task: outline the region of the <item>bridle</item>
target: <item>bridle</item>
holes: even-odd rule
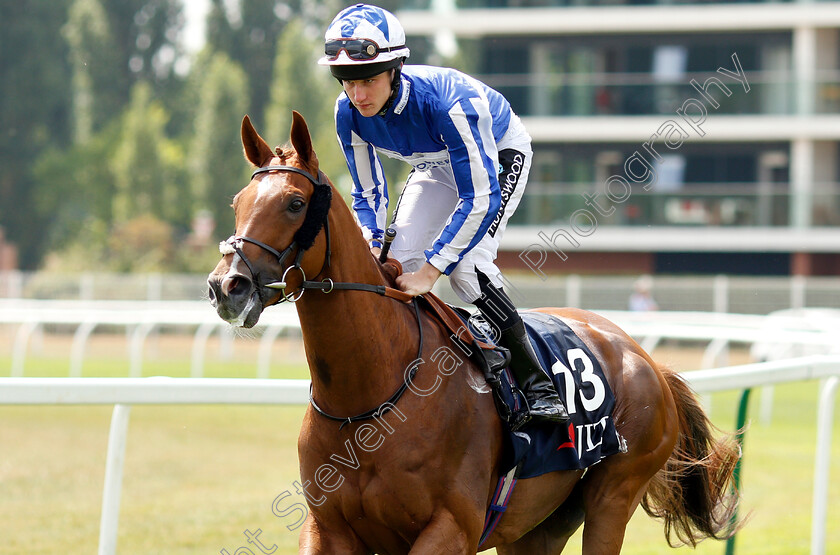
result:
[[[323,173],[319,170],[317,179],[310,173],[300,168],[286,165],[269,165],[257,169],[252,173],[251,180],[261,174],[275,171],[296,173],[307,178],[315,188],[311,197],[304,223],[295,234],[291,243],[281,252],[273,247],[253,238],[235,234],[219,244],[219,251],[224,255],[232,253],[243,261],[251,273],[258,292],[264,287],[280,290],[282,296],[281,301],[297,302],[306,288],[302,286],[298,293],[286,294],[286,279],[289,272],[294,269],[300,272],[304,282],[308,281],[301,265],[301,260],[304,253],[314,242],[315,238],[323,226],[326,236],[327,248],[321,273],[329,264],[330,252],[329,228],[327,215],[331,201],[331,189]],[[281,280],[263,284],[259,283],[259,276],[254,266],[241,249],[245,242],[255,245],[266,251],[276,258],[278,264],[281,268],[293,250],[298,249],[295,261],[284,270]]]
[[[423,332],[419,306],[416,298],[396,289],[382,285],[348,282],[334,282],[330,277],[320,281],[308,281],[301,265],[302,256],[313,244],[322,227],[325,233],[326,245],[325,258],[318,276],[330,265],[331,247],[328,218],[332,195],[332,190],[323,172],[319,171],[317,178],[303,169],[286,165],[270,165],[259,168],[252,173],[252,180],[258,175],[274,171],[295,173],[305,177],[315,186],[303,224],[296,232],[291,243],[282,252],[254,238],[235,234],[219,244],[219,250],[223,255],[232,254],[242,260],[250,271],[259,295],[262,287],[280,290],[282,297],[280,301],[297,302],[307,289],[317,289],[326,294],[336,290],[352,290],[372,292],[407,303],[413,303],[419,330],[419,348],[415,361],[421,360],[423,348]],[[246,242],[257,246],[274,256],[281,268],[293,250],[298,249],[294,262],[284,270],[280,280],[260,285],[257,271],[241,249]],[[310,403],[315,411],[331,420],[342,422],[341,427],[350,423],[371,419],[379,416],[382,406],[395,405],[408,388],[408,384],[414,377],[418,368],[418,364],[413,366],[400,387],[387,401],[375,409],[351,417],[337,417],[325,412],[316,404],[310,387]],[[293,268],[299,271],[303,279],[298,291],[289,295],[286,291],[286,277]]]
[[[272,165],[259,168],[253,172],[252,179],[260,174],[275,171],[296,173],[307,178],[315,187],[304,222],[295,234],[291,243],[282,252],[260,241],[246,236],[234,235],[219,244],[219,249],[223,255],[232,253],[245,263],[252,275],[258,290],[261,286],[282,291],[281,301],[297,302],[307,289],[316,289],[328,294],[335,290],[355,290],[372,292],[408,303],[414,298],[399,290],[382,285],[375,285],[359,283],[335,282],[330,278],[319,281],[307,281],[305,273],[300,264],[304,252],[312,246],[322,227],[325,233],[326,243],[325,258],[318,276],[330,265],[331,246],[328,216],[331,202],[332,190],[323,173],[319,170],[317,179],[307,171],[296,167],[284,165]],[[251,262],[242,251],[243,242],[254,244],[273,255],[281,267],[294,249],[298,250],[294,263],[285,269],[280,280],[264,284],[259,283],[258,276]],[[291,294],[286,293],[286,277],[292,269],[297,270],[303,279],[298,291]]]

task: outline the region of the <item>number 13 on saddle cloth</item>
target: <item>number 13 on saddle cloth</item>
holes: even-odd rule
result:
[[[507,444],[501,469],[504,474],[517,465],[517,478],[524,479],[559,470],[584,469],[615,453],[626,452],[626,443],[616,430],[612,415],[615,399],[598,360],[570,327],[557,317],[543,313],[523,311],[522,316],[529,336],[544,370],[548,371],[560,396],[567,408],[571,421],[566,427],[529,423],[514,433],[506,426]],[[512,413],[516,413],[524,403],[510,372],[506,370],[502,374],[499,394]],[[493,343],[471,319],[467,321],[474,336],[481,341]]]

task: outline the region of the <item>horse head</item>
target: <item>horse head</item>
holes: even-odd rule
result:
[[[210,300],[220,317],[231,324],[248,328],[256,324],[264,308],[284,300],[296,300],[287,291],[296,291],[307,278],[319,274],[323,268],[327,254],[327,242],[323,232],[329,211],[332,189],[326,177],[321,173],[306,122],[298,112],[294,112],[289,145],[272,150],[255,129],[248,116],[244,116],[241,127],[241,136],[245,157],[256,168],[249,183],[234,198],[235,234],[219,245],[223,257],[208,278]]]

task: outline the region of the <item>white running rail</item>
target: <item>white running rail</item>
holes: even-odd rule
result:
[[[76,326],[71,350],[69,377],[80,377],[88,340],[99,326],[118,326],[126,329],[130,368],[129,377],[142,377],[144,343],[147,338],[158,326],[182,326],[194,329],[191,357],[191,377],[202,377],[207,339],[212,333],[228,329],[229,325],[220,319],[207,301],[56,301],[17,299],[0,299],[0,323],[17,326],[12,352],[11,377],[22,377],[30,338],[45,325]],[[707,342],[701,368],[714,368],[731,343],[773,346],[776,352],[785,353],[785,347],[800,346],[800,351],[795,355],[838,353],[836,338],[840,332],[840,319],[824,320],[821,325],[815,327],[813,317],[774,319],[767,316],[696,312],[655,312],[597,311],[618,325],[634,338],[650,353],[663,338]],[[281,332],[301,329],[294,306],[285,304],[269,308],[261,315],[259,327],[264,329],[260,341],[256,376],[263,379],[269,376],[271,346]],[[231,336],[223,332],[222,337],[230,340]]]
[[[40,328],[46,325],[76,326],[71,349],[69,377],[80,377],[88,340],[98,326],[119,326],[126,329],[131,377],[141,377],[144,345],[147,338],[158,326],[181,326],[195,329],[191,354],[191,377],[201,377],[203,373],[205,348],[209,336],[216,331],[222,333],[231,327],[216,314],[208,301],[54,301],[19,299],[0,299],[0,324],[17,325],[12,351],[11,377],[23,377],[26,355],[31,336]],[[259,327],[265,329],[260,341],[257,377],[268,377],[269,373],[271,343],[284,331],[301,329],[294,306],[286,304],[272,308],[261,315]],[[230,340],[232,336],[222,335]]]
[[[137,404],[300,404],[308,402],[309,380],[190,378],[0,378],[0,404],[28,405],[39,404],[103,404],[114,405],[109,438],[100,529],[99,555],[115,554],[124,455],[130,406]],[[833,417],[835,394],[840,383],[840,356],[817,355],[795,359],[689,372],[682,374],[698,393],[748,388],[797,381],[822,380],[819,396],[812,517],[811,554],[824,555],[828,506],[827,502]]]

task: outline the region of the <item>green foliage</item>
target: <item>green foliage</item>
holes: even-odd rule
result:
[[[70,131],[69,121],[70,105],[67,90],[71,71],[67,62],[67,46],[59,31],[66,20],[66,0],[51,2],[0,2],[0,78],[2,97],[0,104],[0,224],[9,240],[17,244],[24,267],[34,267],[46,249],[41,230],[49,221],[33,209],[39,188],[31,171],[37,157],[51,147],[64,147],[69,143]]]
[[[247,109],[248,81],[243,69],[225,54],[218,52],[210,53],[201,73],[200,90],[195,118],[193,139],[190,145],[189,165],[192,193],[196,201],[196,208],[209,210],[216,224],[217,239],[233,230],[233,212],[230,207],[233,195],[247,183],[247,165],[243,159],[239,132],[241,120]]]
[[[181,49],[177,42],[178,34],[184,25],[183,0],[101,0],[108,15],[112,34],[116,39],[115,44],[117,55],[121,62],[121,71],[114,76],[116,86],[120,87],[122,98],[127,98],[131,88],[137,81],[145,81],[152,84],[157,94],[166,89],[172,77],[174,60]]]
[[[90,139],[94,131],[99,129],[120,111],[121,103],[116,89],[110,85],[121,70],[115,43],[106,13],[99,0],[74,0],[70,8],[68,23],[61,29],[70,47],[70,59],[73,71],[72,86],[74,134],[76,143],[83,143]]]
[[[231,198],[248,179],[238,134],[241,117],[247,112],[269,141],[286,142],[293,108],[306,117],[322,169],[345,191],[349,183],[345,162],[336,143],[332,111],[340,87],[316,61],[321,54],[323,29],[339,9],[351,2],[300,0],[212,0],[207,26],[207,48],[185,66],[179,34],[184,25],[183,0],[55,0],[51,2],[0,2],[0,80],[3,84],[3,101],[0,105],[0,227],[19,250],[23,268],[30,269],[40,265],[81,270],[104,268],[113,270],[206,271],[218,257],[215,242],[233,229]],[[190,230],[201,213],[212,213],[215,235]],[[388,177],[407,170],[386,160]],[[138,249],[149,255],[140,259]],[[400,177],[388,181],[398,185]]]
[[[288,136],[291,122],[291,109],[297,110],[309,121],[319,121],[323,119],[324,113],[332,103],[328,100],[324,102],[324,95],[312,93],[323,91],[327,82],[317,70],[317,53],[320,42],[305,35],[303,22],[296,18],[287,24],[278,42],[273,71],[273,80],[271,84],[270,102],[266,110],[265,135],[272,138]]]
[[[227,9],[231,4],[222,0],[212,0],[212,11],[209,19],[208,34],[208,42],[216,49],[225,53],[243,68],[248,78],[249,110],[253,119],[258,123],[263,122],[263,112],[268,99],[273,59],[278,37],[283,30],[284,22],[274,14],[276,0],[241,0],[238,4],[238,9]]]
[[[38,187],[34,209],[39,216],[48,222],[42,229],[42,238],[54,249],[65,248],[74,241],[80,241],[90,248],[100,238],[89,236],[89,227],[98,225],[106,230],[113,221],[112,202],[114,195],[114,175],[108,161],[112,160],[121,130],[115,120],[107,127],[93,136],[86,142],[74,145],[64,150],[54,148],[45,151],[34,167],[33,174]]]
[[[171,266],[175,251],[172,226],[149,214],[145,214],[119,224],[113,230],[108,239],[109,259],[112,268],[118,271],[129,272],[153,272],[163,270]]]
[[[316,64],[323,48],[323,40],[308,33],[303,19],[297,18],[288,22],[278,43],[273,72],[274,77],[271,87],[271,99],[266,111],[265,137],[270,141],[285,140],[289,135],[293,110],[300,112],[306,120],[322,170],[333,179],[348,172],[335,137],[333,115],[335,96],[339,89],[335,81],[326,69]]]
[[[153,99],[150,86],[143,82],[136,85],[132,92],[130,105],[123,118],[122,133],[112,164],[116,187],[113,210],[116,221],[126,221],[145,214],[154,214],[165,221],[186,226],[189,221],[191,203],[189,193],[182,170],[183,164],[183,153],[181,147],[166,136],[165,129],[168,119],[166,109],[157,101]]]

